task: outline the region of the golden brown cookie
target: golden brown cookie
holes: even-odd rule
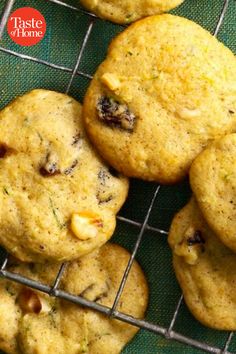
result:
[[[81,0],[80,3],[90,11],[94,13],[101,18],[109,20],[113,22],[121,24],[125,24],[133,22],[141,18],[148,16],[162,13],[170,10],[181,4],[185,0],[121,0]]]
[[[230,132],[236,131],[236,60],[234,54],[208,32],[195,23],[184,18],[171,15],[161,15],[147,18],[137,22],[129,27],[114,39],[109,48],[106,59],[99,67],[86,94],[83,109],[83,116],[89,136],[100,153],[114,168],[128,176],[166,183],[175,183],[186,175],[193,160],[211,140]]]
[[[236,225],[236,197],[235,193],[236,187],[236,134],[230,134],[213,143],[198,156],[191,167],[190,174],[191,185],[194,192],[200,208],[204,216],[208,223],[223,243],[234,251],[236,252],[236,235],[235,231]]]
[[[183,291],[185,302],[192,313],[200,322],[209,327],[222,330],[236,330],[236,300],[235,296],[236,286],[236,276],[235,272],[236,262],[236,255],[220,241],[206,223],[200,211],[194,198],[174,217],[169,233],[168,240],[173,252],[173,262],[176,275],[179,283]]]
[[[11,354],[17,354],[21,353],[28,354],[37,353],[44,354],[78,354],[82,353],[97,354],[118,354],[137,332],[137,328],[120,321],[108,318],[99,313],[49,296],[3,279],[0,279],[0,285],[0,348]],[[108,243],[98,250],[71,263],[67,267],[61,283],[61,289],[83,297],[88,300],[95,301],[111,308],[130,255],[128,252],[120,246]],[[144,274],[136,261],[133,266],[119,304],[118,310],[138,318],[143,318],[147,306],[148,296],[148,287]],[[51,285],[60,265],[47,263],[43,264],[23,264],[18,262],[10,267],[10,271],[16,271],[38,281]],[[4,298],[4,308],[1,304]],[[6,326],[5,320],[9,321]]]
[[[71,97],[63,94],[45,90],[34,90],[15,100],[0,112],[0,244],[16,257],[23,261],[29,261],[41,262],[45,260],[61,261],[75,259],[91,251],[105,243],[112,235],[116,222],[114,217],[126,199],[128,188],[128,180],[118,174],[114,175],[92,148],[85,133],[81,119],[81,105]]]

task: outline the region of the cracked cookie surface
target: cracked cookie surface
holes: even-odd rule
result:
[[[200,322],[209,327],[221,330],[236,330],[236,301],[235,297],[236,285],[236,277],[235,273],[236,261],[236,255],[219,240],[215,234],[209,227],[204,219],[195,199],[194,197],[181,211],[177,213],[172,222],[168,238],[168,241],[173,253],[173,264],[178,281],[183,291],[185,302],[192,313]]]
[[[23,261],[43,262],[45,260],[61,261],[75,259],[91,251],[105,243],[111,236],[115,227],[115,217],[126,198],[128,190],[128,180],[120,175],[113,176],[106,165],[93,149],[88,140],[81,119],[81,105],[71,97],[63,94],[45,90],[34,90],[15,100],[0,112],[0,147],[0,244],[16,257]]]
[[[99,67],[92,80],[84,100],[83,115],[85,126],[92,141],[100,153],[114,168],[128,176],[164,183],[174,183],[182,179],[188,172],[192,162],[209,142],[225,134],[236,131],[236,59],[232,52],[204,29],[192,21],[172,15],[165,14],[158,16],[152,16],[134,23],[112,41],[105,60]]]
[[[49,296],[4,279],[0,279],[0,348],[9,354],[31,354],[35,353],[46,354],[80,354],[84,353],[93,354],[119,354],[124,346],[129,342],[138,331],[137,328],[123,322],[106,317],[100,313]],[[75,295],[79,295],[88,300],[97,302],[103,305],[111,307],[130,256],[125,249],[117,245],[108,243],[92,253],[68,264],[60,284],[60,288]],[[133,265],[117,309],[122,312],[138,318],[143,318],[147,307],[148,297],[148,287],[144,273],[136,261]],[[23,264],[15,260],[9,269],[48,285],[52,285],[60,265],[48,263],[42,264]],[[41,304],[38,312],[37,303]]]

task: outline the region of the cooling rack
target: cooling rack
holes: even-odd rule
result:
[[[60,281],[66,267],[66,263],[62,264],[53,284],[49,286],[25,277],[20,274],[13,273],[8,270],[8,262],[9,258],[7,253],[0,267],[0,276],[40,291],[52,296],[66,300],[102,313],[107,316],[123,321],[141,328],[163,336],[169,340],[175,340],[210,353],[227,354],[231,354],[228,350],[233,337],[233,332],[229,333],[228,337],[223,347],[212,346],[184,335],[174,330],[174,326],[178,316],[180,308],[183,302],[183,294],[179,299],[171,320],[168,326],[164,327],[156,323],[145,320],[138,319],[124,313],[118,311],[117,307],[128,277],[131,268],[141,244],[145,232],[149,230],[159,235],[166,235],[167,231],[155,227],[149,226],[149,219],[154,204],[158,197],[160,186],[157,186],[149,203],[149,206],[143,221],[141,223],[122,216],[117,217],[120,221],[132,225],[138,229],[136,241],[113,304],[110,308],[95,302],[89,301],[80,296],[73,295],[60,289]],[[67,7],[74,11],[81,12],[89,18],[89,22],[73,69],[60,65],[55,64],[48,61],[14,51],[0,45],[0,51],[15,56],[24,60],[28,60],[39,63],[71,74],[64,93],[69,93],[73,80],[77,74],[88,79],[92,79],[91,75],[79,70],[82,58],[93,27],[95,23],[98,19],[94,14],[59,0],[46,0],[62,7]],[[13,7],[17,0],[6,0],[0,23],[0,39],[6,29],[7,21]],[[230,0],[223,0],[221,11],[218,18],[213,35],[217,36],[225,17]]]

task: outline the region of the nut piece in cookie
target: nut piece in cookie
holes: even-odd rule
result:
[[[235,296],[236,288],[236,276],[235,272],[236,262],[236,254],[223,244],[209,227],[204,219],[194,198],[173,218],[168,238],[168,241],[173,253],[173,263],[178,282],[183,291],[185,301],[189,309],[192,313],[200,322],[209,327],[221,330],[236,330],[236,300]]]
[[[101,218],[100,218],[98,214],[88,211],[81,211],[83,212],[75,213],[73,214],[71,220],[71,228],[76,237],[77,237],[81,240],[85,240],[93,238],[97,236],[99,231],[99,228],[103,227],[103,223]]]
[[[17,299],[19,305],[21,309],[24,313],[33,313],[37,314],[41,312],[42,308],[42,305],[38,296],[35,292],[30,289],[24,288],[20,293]]]

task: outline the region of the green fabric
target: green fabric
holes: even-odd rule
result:
[[[83,38],[89,23],[90,18],[83,14],[44,0],[16,0],[15,7],[31,6],[41,11],[45,16],[47,23],[47,33],[43,41],[34,47],[19,47],[12,42],[5,32],[1,45],[6,48],[70,68],[74,66]],[[145,271],[149,282],[150,290],[150,302],[147,314],[147,319],[162,326],[168,326],[180,295],[180,290],[175,279],[171,263],[171,254],[166,241],[166,237],[146,230],[137,258]],[[38,87],[64,92],[70,77],[70,73],[50,68],[40,64],[25,60],[0,52],[0,91],[1,99],[0,103],[2,107],[16,96],[20,95],[29,90]],[[173,214],[184,205],[190,195],[188,182],[186,181],[177,186],[161,187],[159,194],[150,218],[150,225],[168,230]],[[97,19],[91,34],[79,69],[89,74],[93,74],[97,66],[105,56],[107,46],[112,37],[121,31],[122,27]],[[173,341],[169,341],[162,337],[142,330],[123,352],[127,354],[165,354],[195,354],[204,352]],[[224,0],[185,0],[184,4],[172,13],[185,16],[197,22],[213,33]],[[224,332],[218,332],[203,327],[192,317],[184,305],[182,305],[174,329],[183,334],[215,346],[223,347],[228,334]],[[131,184],[131,188],[128,200],[122,210],[121,215],[139,222],[143,221],[156,185],[133,180]],[[236,53],[236,0],[231,0],[230,5],[218,37]],[[117,242],[131,250],[135,242],[139,229],[119,221],[113,240]],[[81,101],[90,80],[76,75],[69,94]],[[229,347],[229,351],[236,352],[236,336]],[[77,0],[67,0],[70,5],[79,6]],[[5,0],[0,0],[0,11],[2,10]]]

